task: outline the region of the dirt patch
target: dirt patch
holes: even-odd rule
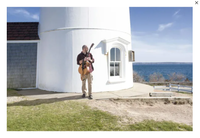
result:
[[[88,99],[87,104],[93,108],[96,108],[100,110],[106,111],[112,114],[121,117],[120,122],[130,124],[138,122],[145,120],[150,120],[152,119],[156,121],[163,121],[163,120],[176,122],[178,123],[182,123],[193,126],[192,125],[192,111],[193,107],[192,105],[192,101],[184,100],[171,100],[173,101],[167,100],[116,100],[89,100]]]
[[[14,96],[10,97],[7,97],[7,103],[20,102],[20,101],[27,100],[27,98],[20,96]]]

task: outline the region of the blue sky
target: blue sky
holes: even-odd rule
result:
[[[40,9],[39,7],[7,7],[7,22],[37,22],[39,21]]]
[[[192,7],[130,7],[131,34],[132,39],[132,48],[136,53],[135,57],[137,62],[192,62]],[[7,10],[7,22],[39,22],[40,9],[39,7],[8,7]]]
[[[133,7],[135,8],[130,8],[132,44],[132,48],[136,51],[136,60],[143,62],[192,62],[192,8],[188,7],[171,7],[173,8],[165,7]]]

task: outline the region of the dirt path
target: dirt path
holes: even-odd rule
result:
[[[176,122],[179,123],[183,123],[188,125],[192,125],[192,112],[193,114],[192,109],[193,106],[187,103],[187,104],[176,105],[172,104],[174,103],[164,104],[164,101],[153,101],[149,103],[144,102],[140,101],[122,100],[124,101],[108,100],[89,100],[88,99],[87,104],[93,108],[96,108],[101,110],[106,111],[121,118],[121,122],[126,123],[133,123],[142,121],[148,119],[152,119],[156,121],[163,121],[163,120]]]

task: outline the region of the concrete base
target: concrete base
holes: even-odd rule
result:
[[[131,88],[122,90],[107,92],[97,92],[93,93],[93,98],[96,99],[110,99],[115,98],[132,97],[149,97],[149,92],[151,92],[151,94],[154,90],[153,87],[145,84],[138,83],[134,83],[134,86]],[[37,89],[24,89],[16,92],[23,95],[31,99],[44,99],[61,98],[74,100],[77,99],[81,99],[82,93],[70,93],[72,92],[66,93],[53,92]]]
[[[173,95],[173,93],[171,92],[153,92],[149,93],[149,96],[152,97],[172,97]]]
[[[175,97],[173,96],[172,98],[173,92],[154,92],[154,90],[152,86],[147,85],[139,83],[134,83],[134,87],[127,89],[117,91],[107,92],[101,92],[93,93],[93,99],[98,100],[110,99],[117,100],[141,100],[143,101],[156,100],[160,101],[159,100],[168,102],[169,101],[173,101],[175,104],[177,99],[181,101],[183,100],[192,101],[192,98],[185,95],[180,97],[175,95]],[[73,93],[71,92],[67,93],[63,93],[53,92],[37,89],[22,89],[24,90],[15,91],[18,93],[26,97],[28,101],[29,100],[44,100],[42,99],[59,101],[70,100],[87,100],[88,95],[86,98],[82,98],[82,94],[80,93]],[[149,95],[149,94],[152,96],[151,98]]]

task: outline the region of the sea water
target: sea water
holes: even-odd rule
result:
[[[193,75],[192,63],[166,63],[160,62],[162,63],[133,63],[133,71],[136,72],[146,80],[144,81],[149,81],[149,76],[154,73],[161,73],[165,79],[169,79],[168,76],[170,74],[176,72],[174,73],[179,73],[184,75],[191,81],[192,81]]]

